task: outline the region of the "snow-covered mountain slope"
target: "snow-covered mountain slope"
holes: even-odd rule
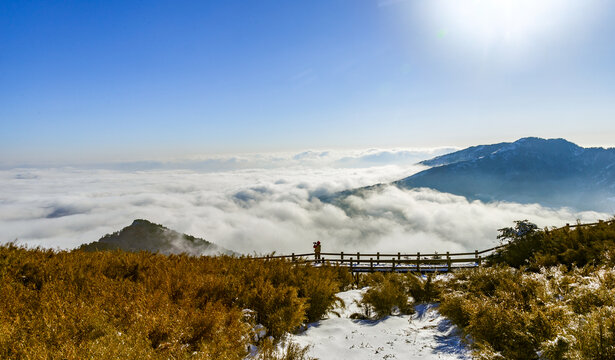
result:
[[[522,203],[538,203],[542,205],[557,207],[566,206],[581,210],[594,210],[615,213],[615,148],[584,148],[562,139],[523,138],[515,142],[476,146],[422,162],[433,167],[393,183],[398,186],[404,188],[426,187],[475,199],[486,201],[506,201]]]
[[[435,157],[427,160],[421,161],[420,164],[432,167],[445,165],[458,162],[472,160],[491,155],[493,153],[511,144],[511,143],[506,142],[496,144],[473,146],[465,149]]]
[[[338,308],[333,311],[340,314],[340,318],[332,312],[329,318],[309,325],[307,330],[297,335],[292,335],[290,339],[302,346],[311,346],[310,355],[322,360],[337,360],[348,359],[356,360],[389,359],[437,359],[452,360],[471,359],[470,352],[459,336],[461,332],[445,318],[440,315],[435,304],[427,304],[417,305],[415,315],[390,316],[378,321],[360,320],[349,319],[352,313],[360,312],[359,307],[353,302],[362,298],[363,289],[347,291],[338,294],[346,304],[346,308]]]

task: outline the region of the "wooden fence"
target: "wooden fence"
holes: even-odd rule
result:
[[[506,245],[503,245],[480,251],[457,253],[435,253],[421,254],[420,252],[409,254],[395,253],[366,253],[354,252],[350,253],[342,252],[338,253],[320,252],[320,258],[316,258],[316,253],[309,253],[285,255],[273,255],[262,257],[250,258],[263,260],[286,259],[299,264],[310,264],[316,266],[327,264],[347,267],[353,272],[370,272],[383,271],[406,272],[446,272],[453,269],[477,267],[481,265],[485,256]]]
[[[585,226],[592,226],[604,224],[609,224],[615,222],[615,219],[611,220],[606,220],[608,221],[602,220],[597,221],[599,222],[580,224],[582,223],[572,224],[572,225],[567,223],[565,226],[559,228],[551,229],[550,231],[563,229],[566,228],[573,228]]]
[[[322,252],[317,260],[315,253],[308,253],[285,255],[272,255],[261,257],[249,257],[248,259],[268,260],[279,259],[286,259],[298,264],[308,264],[316,266],[327,264],[348,267],[353,273],[362,272],[391,271],[396,272],[447,272],[454,269],[473,268],[481,265],[485,257],[506,246],[506,244],[479,251],[458,253],[441,253],[421,254],[420,252],[409,254],[395,253],[366,253],[354,252],[348,253],[342,252],[338,253]],[[611,223],[615,220],[601,221],[594,223],[567,225],[561,228],[551,229],[550,231],[567,228],[573,228],[581,226],[592,226]]]

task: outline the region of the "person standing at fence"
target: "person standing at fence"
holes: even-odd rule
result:
[[[315,256],[316,263],[319,263],[320,261],[321,245],[320,241],[318,241],[313,243],[314,252]]]

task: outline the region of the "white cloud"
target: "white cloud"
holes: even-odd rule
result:
[[[591,212],[578,213],[565,209],[554,210],[534,205],[470,202],[464,198],[427,189],[401,190],[395,187],[385,187],[364,197],[351,196],[345,200],[345,211],[334,205],[322,202],[315,196],[378,183],[386,183],[409,175],[423,168],[418,166],[385,165],[368,167],[341,167],[339,160],[347,156],[336,155],[323,163],[322,158],[333,155],[321,153],[300,155],[301,160],[290,160],[292,167],[271,166],[265,161],[248,169],[215,172],[188,170],[152,170],[144,171],[64,169],[14,169],[0,171],[0,226],[3,230],[2,243],[18,238],[20,243],[56,248],[70,248],[99,239],[103,235],[120,229],[138,218],[144,218],[181,232],[204,238],[235,251],[247,253],[258,252],[298,253],[311,251],[311,242],[321,240],[325,251],[440,252],[479,249],[494,246],[498,228],[512,225],[512,220],[529,219],[540,226],[560,225],[580,219],[590,221],[608,216]],[[364,157],[387,152],[379,150],[355,153],[356,164],[366,161]],[[433,157],[433,152],[426,152],[421,158]],[[400,158],[399,152],[388,152]],[[310,163],[309,158],[321,159]]]
[[[397,165],[412,165],[422,160],[457,150],[457,148],[449,147],[438,147],[436,148],[413,148],[342,150],[331,150],[323,151],[309,150],[298,153],[294,152],[262,153],[250,153],[234,155],[196,155],[180,158],[172,158],[161,160],[142,160],[100,163],[83,162],[78,164],[50,163],[37,164],[17,165],[7,162],[0,162],[0,169],[9,169],[18,167],[35,168],[42,168],[70,166],[75,168],[95,170],[100,169],[127,171],[167,170],[191,170],[201,172],[214,172],[249,169],[266,169],[296,167],[303,167],[318,168],[325,167],[348,168],[358,168],[372,166]],[[24,172],[14,175],[21,178],[36,176],[30,172]]]

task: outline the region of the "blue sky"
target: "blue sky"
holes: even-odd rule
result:
[[[615,146],[615,5],[606,0],[492,0],[423,0],[197,1],[4,1],[0,3],[0,163],[16,163],[132,160],[205,153],[341,148],[459,146],[514,140],[523,136],[562,137],[586,146]]]

